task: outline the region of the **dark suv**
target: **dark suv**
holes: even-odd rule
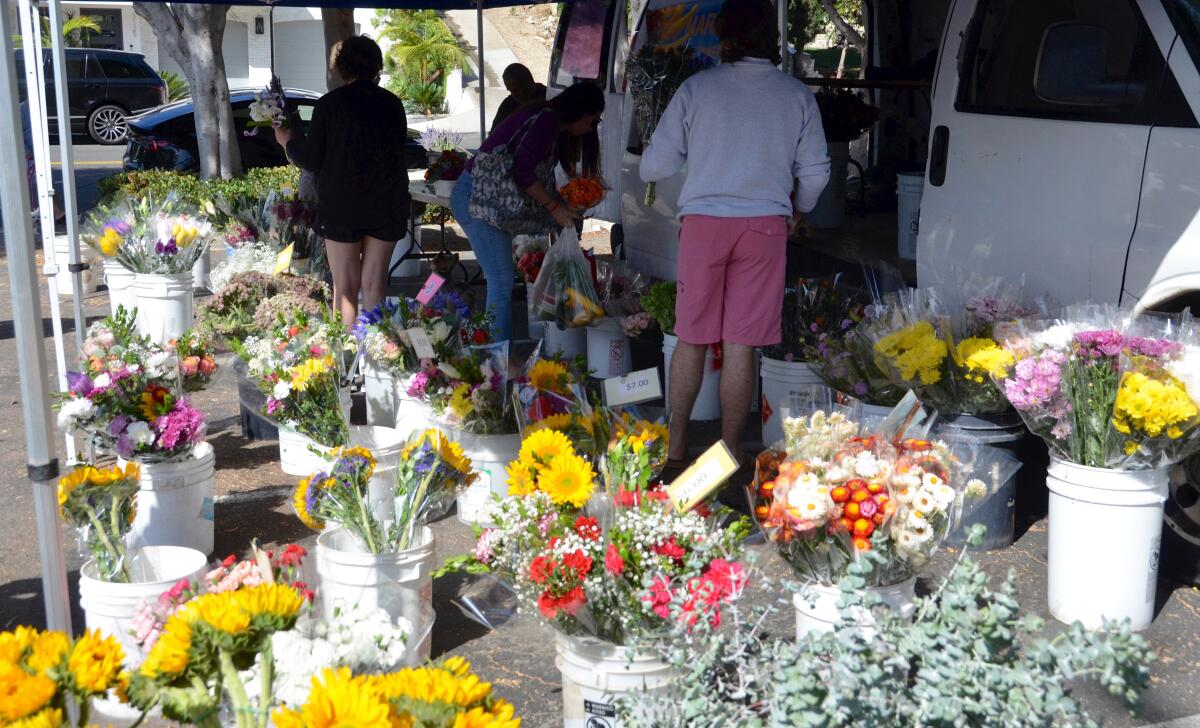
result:
[[[165,104],[167,100],[167,85],[146,62],[142,55],[120,51],[68,47],[65,51],[68,82],[68,95],[73,133],[86,133],[96,142],[102,144],[118,144],[124,142],[127,134],[126,116]],[[54,76],[48,50],[43,55],[50,128],[51,134],[57,134]],[[21,101],[25,100],[23,52],[15,52],[20,83]]]

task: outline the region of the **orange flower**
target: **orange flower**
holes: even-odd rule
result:
[[[606,192],[605,186],[595,177],[588,176],[574,177],[558,191],[569,207],[579,210],[585,210],[595,206],[602,201]]]
[[[853,544],[856,549],[860,551],[866,551],[871,550],[871,544],[869,540],[865,538],[853,538]]]

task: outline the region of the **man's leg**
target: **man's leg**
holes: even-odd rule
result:
[[[670,371],[669,403],[670,413],[668,458],[672,460],[685,460],[687,456],[687,430],[693,407],[702,383],[707,349],[707,345],[696,345],[679,340],[672,356]]]
[[[720,385],[721,417],[721,437],[739,463],[742,456],[741,441],[742,435],[754,392],[757,373],[754,369],[754,347],[727,341],[723,345],[723,356]]]

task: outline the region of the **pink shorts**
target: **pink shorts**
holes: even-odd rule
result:
[[[677,266],[678,290],[676,306],[676,334],[682,341],[693,344],[711,344],[724,341],[750,346],[765,346],[779,343],[781,339],[781,313],[786,264],[787,219],[781,215],[746,218],[722,218],[699,215],[688,215],[683,217]]]

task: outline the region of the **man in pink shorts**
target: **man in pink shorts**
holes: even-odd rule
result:
[[[640,160],[640,175],[647,183],[669,177],[688,165],[678,204],[681,227],[677,271],[676,334],[679,340],[670,369],[670,464],[682,464],[687,456],[687,424],[702,381],[707,347],[721,342],[724,351],[721,379],[722,438],[740,460],[740,442],[757,375],[753,367],[753,348],[779,343],[789,221],[812,209],[829,178],[829,161],[819,110],[809,89],[776,68],[781,61],[776,9],[771,0],[725,0],[716,20],[716,31],[721,43],[721,65],[690,77],[672,98]]]

